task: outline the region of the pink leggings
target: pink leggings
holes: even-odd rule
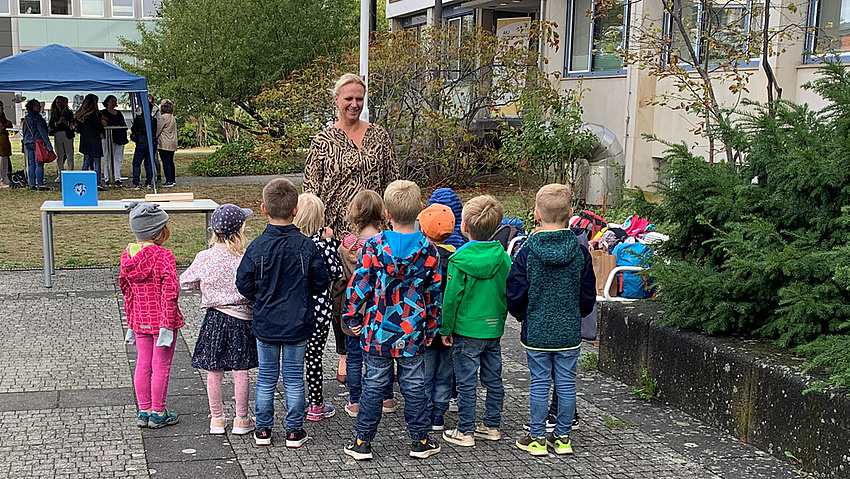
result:
[[[160,412],[165,410],[170,370],[177,340],[177,334],[169,347],[156,347],[155,345],[158,335],[142,334],[136,334],[137,362],[134,377],[134,383],[140,410],[151,410]]]
[[[222,384],[224,373],[223,369],[215,371],[208,371],[207,378],[207,388],[210,411],[212,417],[223,417]],[[243,418],[248,416],[249,378],[247,370],[233,370],[235,400],[236,404],[236,415]]]

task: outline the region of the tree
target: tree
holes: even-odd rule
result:
[[[120,40],[127,54],[135,58],[135,62],[118,62],[127,70],[145,76],[158,96],[167,96],[175,100],[176,107],[191,116],[214,114],[225,122],[259,133],[269,123],[258,110],[253,97],[296,70],[302,68],[319,55],[337,55],[345,48],[355,44],[358,24],[357,16],[358,4],[353,0],[327,0],[320,2],[289,0],[168,0],[162,3],[161,18],[150,31],[139,23],[140,41]],[[251,117],[251,122],[243,121],[233,114],[235,107]]]

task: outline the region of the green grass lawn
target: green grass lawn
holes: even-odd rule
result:
[[[185,152],[181,152],[174,156],[176,178],[186,177],[197,176],[189,170],[189,165],[198,158],[208,156],[210,153],[192,153],[190,149]],[[121,172],[122,177],[132,178],[132,164],[133,154],[125,151]],[[52,186],[53,179],[58,176],[57,171],[57,163],[53,162],[45,166],[45,185]],[[13,154],[12,159],[13,167],[13,171],[21,170],[26,168],[26,161],[24,155],[18,154]],[[74,166],[76,170],[82,169],[83,159],[81,154],[76,154],[74,160]],[[142,165],[141,170],[141,176],[144,177],[144,168]],[[105,159],[102,167],[105,168]]]

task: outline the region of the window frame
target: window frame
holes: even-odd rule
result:
[[[119,0],[109,0],[111,17],[119,19],[127,19],[136,17],[136,9],[135,11],[136,4],[136,0],[129,0],[130,4],[130,15],[116,15],[115,2]]]
[[[63,17],[70,17],[74,16],[74,4],[73,0],[66,0],[68,5],[68,13],[62,14],[53,13],[53,2],[56,0],[49,0],[50,13],[49,11],[50,16]]]
[[[156,11],[162,7],[162,0],[149,0],[151,4],[154,8],[154,14],[149,16],[145,9],[145,4],[146,0],[138,0],[139,5],[140,9],[140,14],[142,19],[152,19],[157,18]],[[134,0],[134,4],[136,3]]]
[[[26,0],[30,2],[37,3],[39,7],[39,13],[26,13],[21,5],[21,1],[25,1],[23,0],[14,0],[17,4],[18,10],[18,14],[22,16],[44,16],[45,12],[44,6],[42,0]],[[10,14],[11,12],[11,4],[10,6]]]
[[[625,75],[626,71],[621,60],[621,68],[614,70],[606,70],[594,71],[592,70],[594,58],[597,53],[594,53],[594,43],[597,25],[597,19],[591,22],[588,47],[588,63],[583,70],[579,69],[573,69],[573,41],[575,30],[577,16],[576,11],[576,0],[569,0],[567,13],[569,21],[567,23],[567,36],[568,46],[565,50],[565,77],[572,77]],[[630,13],[631,15],[630,2],[627,0],[623,0],[623,36],[620,47],[624,49],[627,48],[629,39],[629,29],[631,24]],[[591,5],[595,8],[596,0],[591,0]]]
[[[807,30],[804,41],[804,49],[802,62],[805,64],[811,64],[824,63],[826,55],[815,53],[818,47],[819,31],[822,27],[819,25],[821,14],[821,6],[824,0],[810,0],[808,3],[807,22]],[[843,62],[850,60],[850,50],[838,53],[837,58]]]
[[[671,40],[668,44],[667,51],[664,55],[663,62],[670,63],[670,51],[673,47],[673,34],[674,30],[673,17],[665,12],[664,17],[663,32],[664,38]],[[752,33],[753,23],[752,13],[755,0],[746,0],[746,9],[747,13],[744,21],[746,31]],[[697,13],[697,37],[700,38],[703,24],[707,18],[705,12],[702,7],[702,3],[697,3],[698,8]],[[752,57],[747,61],[742,61],[738,63],[738,68],[757,67],[760,61],[760,57]],[[699,41],[694,43],[695,52],[698,58],[702,61],[702,56],[703,42]],[[741,49],[744,50],[749,47],[746,41]],[[694,68],[690,65],[686,65],[685,68]],[[709,61],[710,66],[715,61]]]
[[[84,9],[83,4],[88,1],[94,4],[95,0],[80,0],[80,16],[87,18],[106,18],[106,12],[105,3],[103,0],[99,0],[101,6],[101,10],[99,14],[87,14]]]
[[[1,1],[5,1],[7,6],[8,11],[4,13],[5,12],[0,12],[0,16],[11,16],[12,14],[12,9],[13,1],[15,0],[0,0]]]

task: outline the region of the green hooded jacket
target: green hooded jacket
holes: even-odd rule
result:
[[[440,332],[443,336],[455,334],[477,339],[495,339],[502,337],[507,313],[506,298],[506,282],[512,261],[499,241],[475,242],[468,243],[460,248],[450,257],[443,301],[442,324]]]

